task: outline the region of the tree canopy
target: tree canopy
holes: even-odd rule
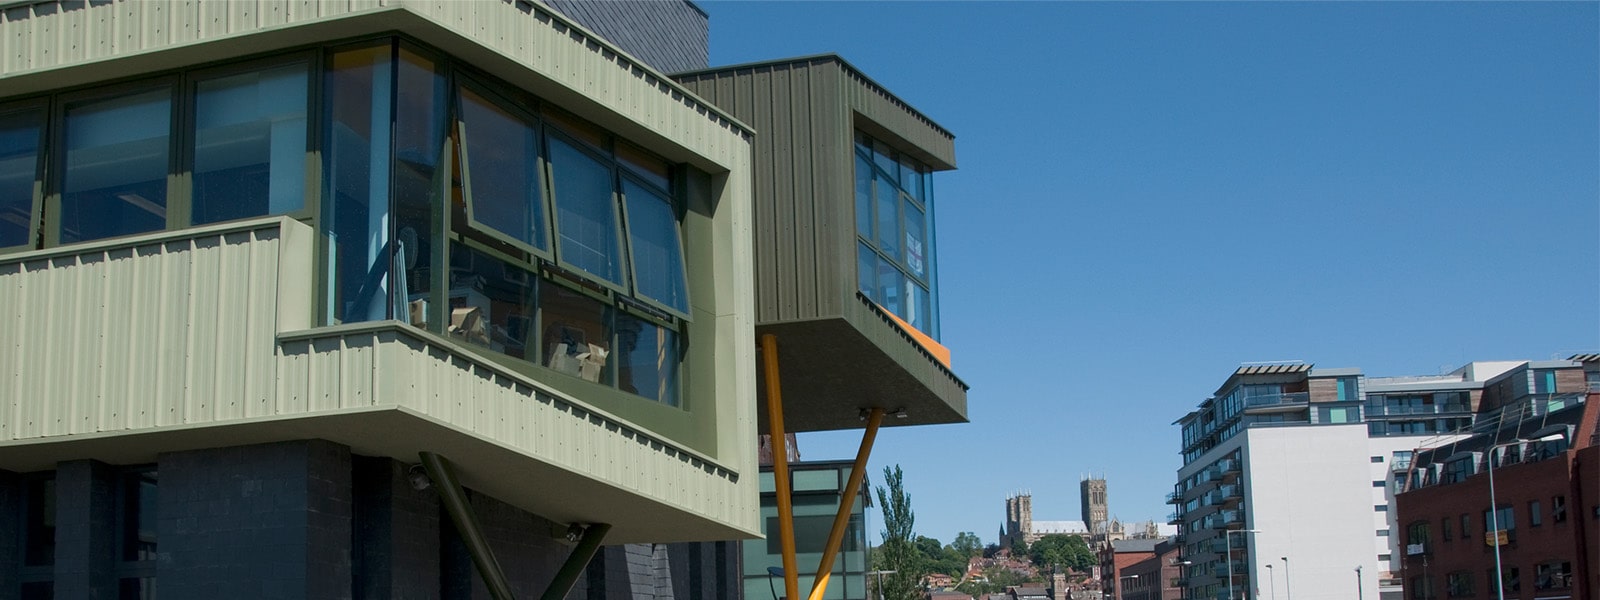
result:
[[[1080,536],[1061,534],[1050,534],[1042,537],[1031,546],[1028,555],[1036,566],[1042,570],[1048,570],[1055,565],[1080,571],[1086,571],[1096,562],[1095,555]]]

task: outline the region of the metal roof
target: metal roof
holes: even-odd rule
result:
[[[1309,372],[1314,365],[1306,363],[1293,363],[1291,364],[1261,364],[1241,365],[1233,375],[1293,374]]]

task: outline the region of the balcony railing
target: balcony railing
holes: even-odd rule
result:
[[[1385,404],[1370,403],[1366,405],[1364,409],[1365,415],[1369,417],[1438,414],[1463,413],[1472,413],[1471,407],[1466,404],[1433,404],[1417,406],[1393,406]]]
[[[1166,503],[1171,504],[1177,504],[1182,502],[1183,493],[1174,491],[1167,494],[1166,497]]]
[[[1272,395],[1252,396],[1246,398],[1246,407],[1252,407],[1303,404],[1309,403],[1310,399],[1308,392],[1296,392]]]
[[[1235,500],[1242,498],[1242,489],[1240,485],[1236,484],[1227,484],[1219,487],[1217,491],[1222,497],[1224,501]]]

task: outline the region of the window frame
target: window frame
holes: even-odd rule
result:
[[[28,223],[28,239],[25,243],[0,247],[0,253],[38,249],[42,241],[42,220],[47,194],[49,174],[46,170],[52,162],[47,159],[52,151],[53,130],[60,127],[53,124],[52,96],[46,95],[0,102],[0,115],[10,115],[36,111],[39,121],[39,134],[36,140],[36,145]]]
[[[482,81],[472,73],[462,71],[453,61],[438,61],[449,74],[449,126],[454,137],[456,160],[460,163],[462,195],[467,221],[464,225],[472,231],[494,239],[541,259],[556,262],[557,247],[554,198],[551,192],[550,173],[545,136],[545,120],[537,110],[531,110],[496,85]],[[461,92],[465,89],[471,91],[530,127],[535,137],[534,144],[536,155],[532,166],[540,199],[539,210],[542,214],[540,235],[549,242],[549,248],[543,249],[517,239],[477,219],[471,181],[470,144],[462,115],[464,102]],[[538,262],[525,259],[519,262]]]
[[[180,121],[173,121],[182,138],[178,141],[177,174],[182,186],[179,199],[169,199],[169,215],[178,219],[175,224],[169,218],[169,229],[183,229],[269,216],[282,216],[313,224],[320,210],[321,186],[321,126],[326,117],[322,114],[321,81],[324,57],[318,47],[179,72],[181,103],[174,102]],[[298,63],[305,65],[307,99],[305,104],[306,146],[302,152],[305,176],[302,208],[284,213],[268,213],[200,225],[193,223],[195,137],[198,133],[196,108],[200,83]]]
[[[540,139],[545,176],[542,183],[546,188],[550,197],[553,261],[557,266],[584,279],[618,294],[629,295],[631,267],[621,208],[621,195],[618,187],[617,172],[618,168],[609,149],[598,148],[578,134],[569,133],[555,123],[545,120],[543,134]],[[619,237],[617,251],[623,255],[618,258],[624,263],[618,270],[618,276],[621,282],[612,282],[597,274],[591,273],[568,260],[561,248],[561,228],[559,220],[560,210],[555,178],[555,168],[549,165],[550,150],[549,145],[551,138],[558,139],[606,167],[611,187],[609,198],[612,208],[612,229]],[[610,132],[602,130],[608,145],[614,143]]]
[[[932,170],[923,162],[893,147],[884,141],[858,128],[853,130],[851,146],[851,170],[860,169],[863,164],[872,170],[868,187],[868,231],[863,234],[861,223],[856,223],[853,232],[858,247],[854,248],[857,288],[863,279],[859,254],[862,248],[870,248],[880,264],[886,262],[895,267],[906,281],[919,287],[926,294],[930,320],[923,334],[936,335],[939,328],[936,322],[937,290],[935,286],[934,231],[929,180]],[[883,235],[878,226],[882,219],[879,208],[883,202],[879,194],[880,180],[887,181],[895,191],[895,240],[900,253],[908,252],[905,241],[907,220],[905,207],[908,202],[923,213],[923,233],[922,237],[924,269],[920,277],[911,269],[909,262],[886,252],[876,240]],[[917,169],[917,173],[924,198],[918,198],[905,188],[898,173],[890,175],[877,158],[883,148],[893,152],[892,156],[884,155],[895,163],[897,172],[909,165]],[[870,299],[882,306],[877,290],[881,285],[879,274],[873,273],[870,278],[874,282],[873,291],[860,290]],[[852,209],[851,213],[853,220],[859,211],[856,185],[858,174],[852,172],[851,183]],[[908,295],[900,300],[907,305],[913,300]]]
[[[178,196],[186,188],[180,181],[186,174],[179,171],[182,140],[187,138],[183,126],[187,104],[182,96],[184,72],[179,71],[99,86],[61,92],[52,96],[51,121],[55,126],[49,137],[51,162],[55,167],[47,177],[44,213],[54,216],[54,222],[43,218],[41,226],[47,248],[141,235],[189,227],[176,224]],[[64,192],[67,169],[67,109],[69,105],[110,100],[141,93],[163,90],[167,91],[169,114],[167,137],[167,164],[165,173],[164,226],[158,229],[66,242],[61,241]]]
[[[692,320],[687,310],[681,310],[642,294],[638,288],[637,260],[635,251],[626,191],[622,182],[626,181],[650,190],[660,192],[674,218],[673,226],[677,255],[682,263],[681,284],[686,306],[693,308],[689,301],[688,262],[683,231],[684,203],[676,191],[683,187],[677,168],[673,169],[672,179],[676,189],[664,190],[632,172],[620,163],[621,159],[613,158],[618,164],[613,166],[617,174],[616,194],[618,201],[619,217],[625,226],[621,231],[627,260],[626,273],[632,292],[628,297],[684,321]],[[659,316],[645,315],[658,320]],[[641,147],[640,151],[649,153]]]

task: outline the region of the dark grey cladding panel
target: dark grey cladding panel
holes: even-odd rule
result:
[[[709,30],[707,14],[688,0],[543,0],[545,4],[613,43],[623,50],[659,71],[667,73],[703,69],[708,66]]]

